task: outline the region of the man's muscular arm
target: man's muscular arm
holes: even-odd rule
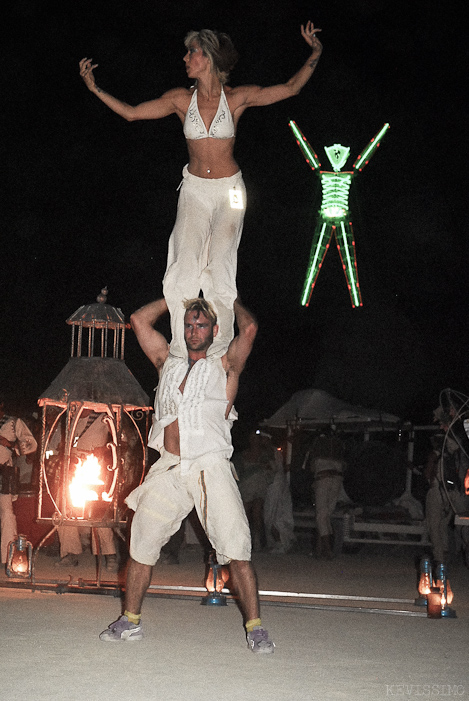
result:
[[[227,384],[226,388],[228,404],[227,404],[225,417],[228,418],[230,412],[237,394],[239,382],[239,377],[245,366],[246,361],[252,349],[257,332],[258,326],[254,316],[243,306],[238,298],[234,303],[234,308],[239,334],[233,339],[223,360],[224,367],[227,374]]]
[[[242,304],[238,296],[234,303],[234,309],[236,321],[239,331],[238,335],[232,341],[228,349],[227,354],[228,371],[235,372],[239,375],[244,368],[247,359],[251,352],[257,332],[258,328],[257,322],[254,317]]]
[[[142,349],[149,359],[155,366],[159,370],[167,358],[169,350],[169,345],[165,337],[159,332],[154,327],[157,322],[168,310],[165,299],[161,298],[142,307],[132,314],[130,318],[131,325],[137,337],[139,343]]]

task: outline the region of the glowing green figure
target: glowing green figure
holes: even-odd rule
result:
[[[302,306],[308,306],[313,290],[333,233],[335,237],[347,283],[353,309],[363,305],[358,279],[355,245],[352,224],[349,217],[349,192],[353,177],[366,166],[389,127],[387,122],[358,157],[352,167],[352,171],[340,172],[349,157],[350,148],[337,144],[324,149],[334,171],[319,171],[321,165],[316,154],[293,120],[289,124],[308,164],[320,176],[322,189],[322,202],[313,238],[309,264],[301,300]]]

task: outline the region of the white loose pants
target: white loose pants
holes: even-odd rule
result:
[[[167,267],[163,283],[163,292],[171,317],[171,328],[172,334],[171,353],[179,357],[188,357],[184,336],[184,300],[198,297],[201,289],[206,300],[212,303],[217,314],[219,331],[207,354],[220,357],[225,353],[234,335],[234,316],[233,305],[237,295],[236,281],[237,263],[237,252],[242,232],[246,199],[246,192],[241,171],[230,177],[218,179],[201,178],[190,174],[186,165],[183,170],[183,180],[179,196],[177,218],[169,241]],[[241,191],[243,209],[231,207],[230,190]]]
[[[228,459],[209,454],[194,461],[188,473],[181,475],[180,457],[167,452],[163,448],[161,457],[150,469],[143,483],[129,494],[125,501],[135,512],[131,525],[130,554],[133,559],[141,564],[154,565],[159,557],[161,548],[180,527],[183,520],[195,506],[200,521],[216,553],[218,564],[226,564],[233,560],[251,560],[251,537],[248,523],[239,491]]]

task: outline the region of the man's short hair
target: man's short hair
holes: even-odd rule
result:
[[[186,36],[184,42],[187,49],[189,49],[192,42],[196,41],[199,45],[204,55],[209,59],[212,70],[223,85],[228,81],[230,71],[233,69],[238,59],[238,54],[233,44],[231,39],[227,34],[207,29],[203,29],[199,31],[190,31]]]
[[[449,426],[454,422],[449,412],[444,409],[444,408],[440,406],[433,411],[434,420],[433,418],[434,423],[439,423],[443,425]]]
[[[203,314],[210,321],[213,327],[217,322],[217,316],[214,309],[210,302],[209,302],[203,298],[192,298],[194,299],[184,300],[184,305],[186,312],[190,312],[194,311]]]

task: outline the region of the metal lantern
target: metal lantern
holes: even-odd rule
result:
[[[452,603],[454,597],[447,574],[447,566],[443,563],[439,563],[436,570],[436,586],[439,588],[441,596],[441,618],[456,618],[456,612],[448,605]]]
[[[8,548],[8,557],[6,569],[6,574],[10,577],[30,578],[32,571],[32,544],[28,541],[26,536],[20,533],[15,540],[10,542]]]
[[[419,606],[427,606],[427,598],[431,591],[433,581],[432,576],[432,572],[431,561],[429,557],[425,555],[420,562],[420,575],[418,589],[419,596],[414,603]]]
[[[225,584],[229,578],[229,571],[227,567],[219,564],[216,560],[214,553],[210,553],[208,561],[208,571],[205,584],[208,593],[201,601],[202,605],[221,606],[227,605],[227,601],[226,596],[222,593]]]
[[[59,526],[70,526],[118,529],[126,524],[126,506],[124,501],[129,492],[143,481],[147,460],[147,439],[151,407],[147,396],[124,362],[124,347],[125,331],[129,326],[120,310],[107,304],[107,287],[97,297],[97,303],[81,306],[66,322],[72,327],[71,356],[68,363],[37,401],[43,410],[37,522],[51,525],[51,529],[38,546],[37,551]],[[100,434],[87,441],[84,437],[94,432]]]

